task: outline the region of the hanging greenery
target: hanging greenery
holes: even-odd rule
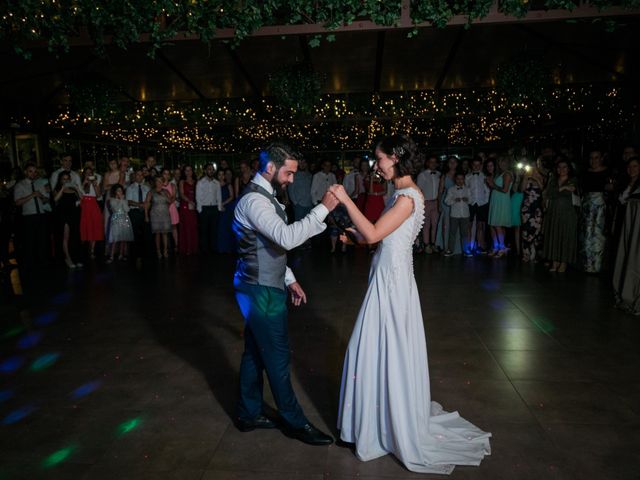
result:
[[[299,62],[294,64],[283,67],[270,76],[269,81],[269,86],[272,94],[281,105],[292,110],[293,114],[303,115],[311,113],[321,97],[321,89],[323,81],[323,76],[314,71],[309,63]]]
[[[206,42],[215,38],[218,31],[227,28],[234,29],[234,44],[262,27],[272,25],[322,24],[329,34],[338,27],[362,20],[369,20],[379,25],[399,25],[402,12],[402,0],[142,0],[137,1],[123,0],[8,0],[0,3],[0,40],[9,42],[19,54],[29,58],[38,41],[47,45],[50,51],[67,51],[74,40],[81,39],[92,42],[98,52],[103,51],[106,44],[111,43],[124,49],[146,37],[150,44],[150,56],[164,43],[180,35],[194,36]],[[426,23],[442,28],[455,16],[466,16],[470,23],[488,15],[495,0],[411,0],[410,5],[411,22],[415,25]],[[503,14],[519,17],[526,15],[534,2],[526,0],[499,0],[498,9]],[[592,4],[602,10],[612,6],[640,9],[640,0],[592,0]],[[579,5],[579,0],[545,0],[544,8],[572,10]],[[318,44],[318,37],[312,37],[310,44]],[[415,34],[417,30],[411,30],[409,35]]]
[[[551,74],[549,69],[544,63],[543,59],[535,55],[522,54],[510,59],[499,66],[497,74],[496,83],[497,90],[504,94],[507,99],[513,104],[530,103],[544,103],[548,92],[547,86],[551,83]]]

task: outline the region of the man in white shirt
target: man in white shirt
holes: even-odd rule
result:
[[[295,307],[306,301],[306,296],[287,264],[287,252],[325,229],[324,219],[340,202],[328,191],[316,207],[302,220],[287,225],[285,207],[276,200],[276,190],[291,184],[298,167],[298,154],[285,144],[275,143],[267,147],[260,155],[258,172],[239,201],[234,214],[233,228],[238,240],[238,259],[234,282],[237,301],[245,321],[245,348],[240,369],[240,395],[235,422],[238,429],[245,432],[260,428],[275,428],[276,424],[263,414],[263,371],[266,370],[271,390],[288,436],[312,445],[327,445],[333,442],[332,437],[323,433],[311,424],[305,416],[296,398],[290,379],[290,349],[287,330],[287,298],[289,294]]]
[[[457,235],[459,235],[461,250],[465,256],[473,256],[465,247],[466,232],[467,234],[469,219],[469,190],[465,183],[465,175],[461,172],[455,174],[455,185],[449,188],[446,194],[445,203],[451,207],[450,211],[448,248],[443,256],[452,256],[455,248],[455,240]]]
[[[218,233],[218,228],[220,212],[224,210],[222,204],[221,185],[215,177],[215,170],[213,164],[208,164],[205,168],[205,175],[196,183],[196,208],[198,212],[199,238],[201,251],[206,254],[211,254],[217,251]]]
[[[482,171],[483,162],[481,156],[477,156],[472,160],[471,171],[466,176],[465,183],[469,191],[469,207],[470,213],[468,230],[467,234],[469,247],[473,248],[474,243],[472,237],[473,222],[476,221],[476,251],[482,254],[486,253],[486,244],[485,227],[488,220],[490,192],[490,190],[486,183],[486,179],[485,175]]]
[[[138,168],[133,175],[134,181],[126,188],[125,197],[129,206],[129,210],[128,214],[131,221],[134,234],[134,250],[132,256],[138,258],[142,258],[145,250],[144,246],[150,246],[151,242],[151,232],[150,227],[145,221],[144,206],[147,195],[150,190],[149,186],[145,182],[143,170]],[[151,248],[146,250],[151,253]]]
[[[42,267],[47,259],[47,224],[44,206],[50,202],[49,193],[40,188],[36,187],[35,182],[37,178],[37,170],[35,164],[27,163],[25,170],[25,178],[17,183],[14,188],[14,201],[17,207],[21,207],[21,236],[20,260],[26,271],[30,271],[36,267]]]
[[[416,183],[422,192],[425,199],[425,212],[423,230],[423,241],[425,245],[425,252],[430,254],[434,252],[435,247],[437,226],[439,217],[440,206],[439,197],[439,187],[441,176],[441,172],[437,170],[438,164],[438,158],[435,156],[430,156],[426,162],[426,168],[418,175]]]
[[[82,189],[82,181],[80,175],[76,172],[72,170],[72,156],[69,154],[63,154],[61,161],[61,167],[53,172],[50,178],[50,185],[52,190],[55,190],[60,173],[64,171],[70,171],[71,180],[77,185],[78,189]]]
[[[332,163],[326,159],[322,164],[322,170],[314,174],[311,187],[311,196],[313,204],[316,205],[320,202],[323,197],[328,190],[330,186],[338,183],[335,174],[331,172]]]
[[[351,171],[344,177],[343,184],[345,190],[351,199],[356,202],[359,195],[364,192],[364,184],[363,177],[360,171],[360,164],[362,161],[362,157],[356,157],[353,161]]]

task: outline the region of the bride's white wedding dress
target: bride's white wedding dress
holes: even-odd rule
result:
[[[364,461],[373,459],[392,453],[410,470],[415,472],[450,474],[456,465],[479,465],[484,456],[490,454],[490,434],[481,430],[454,412],[445,412],[439,404],[431,401],[426,342],[419,296],[413,273],[412,245],[422,226],[424,211],[423,197],[413,187],[397,190],[387,205],[387,210],[401,194],[413,198],[414,206],[412,214],[402,225],[383,240],[373,258],[369,278],[369,285],[346,352],[342,377],[338,426],[343,441],[355,443],[357,457]]]

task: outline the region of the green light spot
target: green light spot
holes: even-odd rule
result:
[[[34,361],[30,367],[31,371],[35,371],[35,372],[44,370],[52,365],[56,362],[60,355],[61,354],[55,353],[50,353],[41,356],[34,360]]]
[[[118,436],[123,436],[135,429],[142,423],[142,419],[139,417],[130,419],[120,424],[117,429]]]
[[[75,451],[77,447],[75,445],[71,445],[67,447],[57,451],[52,454],[44,460],[43,464],[44,468],[51,468],[63,462]]]
[[[544,318],[539,317],[535,317],[531,319],[532,322],[538,330],[544,333],[550,333],[555,330],[555,326],[553,322]]]
[[[3,338],[9,338],[17,336],[25,330],[25,328],[23,325],[19,325],[7,331],[3,336]]]

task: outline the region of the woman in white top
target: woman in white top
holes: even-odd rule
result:
[[[98,205],[97,198],[101,196],[102,192],[101,187],[93,168],[86,166],[82,173],[83,174],[81,192],[82,197],[81,202],[80,237],[82,242],[89,242],[90,246],[90,258],[95,259],[95,242],[104,240],[103,216]]]

